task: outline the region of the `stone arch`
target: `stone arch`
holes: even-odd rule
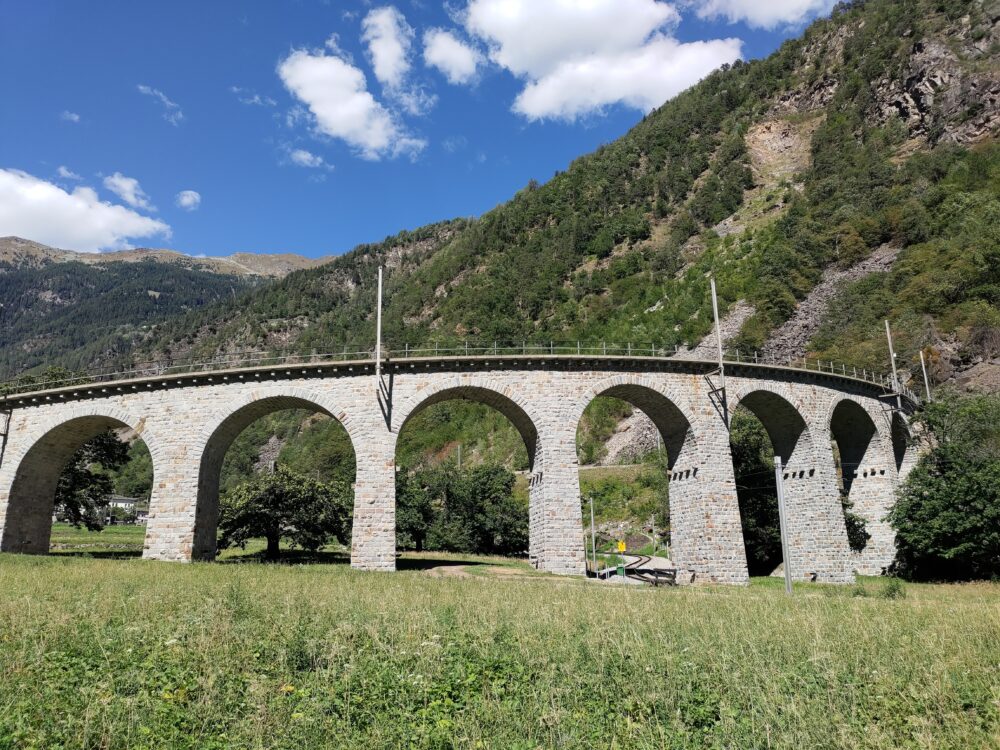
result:
[[[844,493],[849,495],[855,479],[867,479],[871,475],[887,475],[883,451],[882,438],[875,418],[863,405],[853,398],[846,396],[834,399],[827,420],[832,438],[837,444],[840,457]]]
[[[23,443],[21,449],[8,455],[0,472],[0,551],[35,554],[46,554],[49,548],[56,487],[63,469],[78,448],[92,438],[109,429],[128,429],[144,441],[152,457],[154,476],[159,472],[160,445],[146,427],[145,420],[117,407],[80,405],[61,410],[58,416],[43,421],[32,432],[32,437]]]
[[[829,426],[816,423],[823,413],[817,414],[816,401],[826,402],[823,391],[814,386],[791,387],[781,384],[754,381],[737,390],[733,402],[735,407],[743,406],[758,418],[767,432],[775,453],[782,459],[786,530],[788,553],[785,564],[790,565],[794,578],[832,582],[848,582],[852,580],[850,552],[831,446],[825,431]]]
[[[884,432],[879,430],[880,415],[849,395],[833,399],[828,416],[831,437],[837,445],[840,455],[842,487],[853,512],[864,519],[869,538],[862,550],[851,552],[852,562],[856,571],[865,575],[881,575],[891,563],[895,553],[894,534],[885,518],[893,503],[897,471],[891,462],[889,446],[885,445]]]
[[[744,406],[760,420],[768,434],[776,454],[782,458],[783,465],[788,467],[797,448],[811,442],[812,438],[807,421],[803,414],[807,413],[786,390],[767,383],[761,383],[738,394],[734,400],[736,408]]]
[[[418,391],[393,415],[392,432],[394,436],[393,457],[396,449],[395,442],[408,422],[427,407],[450,400],[467,400],[489,406],[507,418],[520,435],[528,455],[529,475],[529,557],[536,567],[554,572],[581,572],[572,568],[582,561],[582,535],[573,541],[580,550],[568,556],[553,531],[553,514],[545,511],[553,508],[549,498],[557,486],[565,488],[559,478],[556,457],[546,455],[556,448],[554,444],[546,452],[534,410],[519,391],[490,378],[465,377],[444,379]],[[577,520],[579,526],[579,508],[578,497],[574,497]]]
[[[588,405],[597,397],[611,397],[625,401],[646,414],[658,429],[667,452],[668,469],[673,470],[684,448],[693,449],[696,437],[692,422],[679,405],[687,403],[680,395],[645,376],[630,374],[622,374],[605,379],[586,390],[582,397],[575,405],[570,417],[571,425],[577,425]]]
[[[473,380],[435,384],[416,393],[398,412],[394,412],[392,432],[396,441],[402,430],[411,419],[429,406],[451,400],[465,400],[483,404],[496,410],[508,419],[518,432],[528,453],[529,469],[534,470],[540,447],[539,432],[534,419],[529,415],[530,405],[512,388],[494,383],[484,383]]]
[[[240,433],[256,420],[275,412],[292,409],[303,409],[321,413],[333,418],[342,424],[347,432],[356,458],[358,454],[356,436],[353,431],[354,426],[348,414],[324,394],[303,388],[281,386],[264,389],[256,389],[247,395],[230,403],[209,420],[199,442],[200,452],[192,554],[193,560],[210,560],[215,558],[219,507],[219,486],[223,460],[230,447]]]
[[[709,418],[693,409],[689,394],[670,386],[668,379],[634,373],[622,373],[602,380],[585,390],[570,415],[574,431],[588,404],[597,396],[609,396],[627,401],[650,417],[662,437],[667,453],[669,478],[670,530],[670,554],[685,583],[692,580],[742,584],[748,580],[746,560],[727,432],[722,422],[713,415]]]

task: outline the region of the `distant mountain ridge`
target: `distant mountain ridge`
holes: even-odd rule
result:
[[[266,278],[281,278],[293,271],[316,267],[330,260],[331,256],[314,259],[291,253],[267,254],[240,252],[225,256],[193,256],[167,249],[138,248],[100,253],[86,253],[55,248],[15,236],[0,237],[0,264],[7,264],[20,268],[38,268],[50,263],[75,262],[98,266],[116,263],[134,263],[148,260],[160,263],[171,263],[188,269],[235,276],[256,276]]]

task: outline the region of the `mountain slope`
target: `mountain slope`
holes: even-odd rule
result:
[[[0,238],[0,379],[47,364],[82,369],[100,362],[121,360],[148,331],[150,326],[224,299],[229,299],[297,269],[313,267],[325,262],[294,255],[267,255],[237,254],[220,258],[197,258],[166,250],[139,249],[94,255],[57,249],[15,237]]]
[[[269,278],[280,278],[293,271],[318,266],[328,261],[329,257],[314,259],[290,253],[276,254],[235,253],[229,256],[197,257],[166,249],[139,248],[103,253],[84,253],[53,248],[20,237],[0,237],[0,266],[12,266],[20,269],[41,268],[53,263],[73,262],[96,266],[105,267],[115,264],[148,261],[173,265],[190,270],[199,270],[223,275],[250,276]]]
[[[851,299],[851,307],[891,314],[902,330],[899,356],[911,363],[922,346],[945,352],[955,368],[968,361],[982,336],[969,331],[997,327],[994,285],[997,170],[995,138],[1000,122],[1000,14],[992,4],[954,0],[868,1],[819,21],[768,58],[721,70],[652,113],[623,137],[578,160],[542,186],[533,181],[512,200],[477,219],[434,225],[357,249],[321,267],[294,273],[272,286],[158,326],[136,356],[147,360],[178,350],[205,356],[238,348],[337,350],[348,343],[373,341],[374,276],[379,262],[388,267],[384,337],[390,346],[469,337],[492,340],[600,339],[694,345],[709,329],[708,275],[717,276],[724,309],[742,300],[753,311],[732,343],[751,348],[764,347],[772,331],[789,318],[828,268],[850,268],[886,244],[898,249],[898,259],[875,287],[839,287],[834,299]],[[816,312],[826,323],[804,348],[867,368],[885,368],[879,322],[873,313],[836,328],[836,305],[824,305]],[[943,266],[949,270],[949,288],[933,289],[937,302],[917,290]]]

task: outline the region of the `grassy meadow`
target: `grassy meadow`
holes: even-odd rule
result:
[[[440,555],[405,556],[396,574],[359,573],[332,552],[323,564],[169,564],[130,559],[102,559],[96,546],[92,557],[68,550],[48,557],[0,555],[0,747],[5,748],[623,748],[767,747],[782,748],[1000,748],[1000,585],[906,585],[893,599],[885,581],[870,579],[852,587],[801,585],[787,598],[779,581],[757,580],[748,588],[657,589],[570,580],[538,574],[519,561]],[[53,542],[70,545],[84,533],[58,528]]]

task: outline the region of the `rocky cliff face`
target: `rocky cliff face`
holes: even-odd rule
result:
[[[911,137],[923,143],[947,142],[968,145],[992,136],[1000,126],[1000,70],[996,64],[995,53],[1000,43],[1000,7],[994,3],[992,9],[986,7],[987,18],[973,26],[973,15],[965,15],[940,36],[914,42],[904,75],[881,78],[875,87],[879,123],[902,122]]]
[[[939,142],[969,145],[993,136],[1000,127],[1000,70],[995,60],[1000,43],[1000,2],[968,2],[969,12],[953,21],[940,12],[925,21],[937,26],[937,34],[912,41],[903,70],[888,71],[874,83],[871,113],[879,125],[902,124],[917,147]],[[828,106],[841,83],[839,72],[857,63],[845,57],[845,46],[864,20],[853,24],[846,24],[811,40],[804,49],[802,71],[807,74],[807,80],[778,97],[769,114],[778,118],[793,114],[800,115],[820,112]],[[908,30],[903,35],[911,38],[914,31]]]

